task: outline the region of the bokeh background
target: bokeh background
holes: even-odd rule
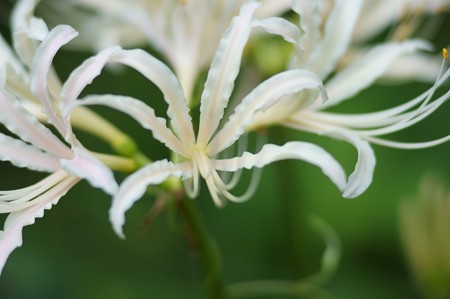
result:
[[[324,287],[333,298],[352,299],[375,299],[422,298],[414,282],[402,248],[398,222],[398,207],[403,200],[412,200],[424,175],[430,172],[440,177],[450,189],[450,143],[429,149],[408,151],[392,149],[373,145],[378,160],[372,186],[357,199],[343,199],[333,184],[316,167],[297,161],[278,162],[265,168],[259,189],[250,201],[239,204],[230,203],[223,209],[216,209],[204,185],[200,196],[195,201],[210,233],[221,250],[224,281],[228,284],[249,280],[274,279],[296,280],[315,273],[320,269],[320,258],[325,246],[321,236],[311,230],[307,220],[312,215],[317,215],[333,227],[342,244],[342,256],[337,271]],[[156,199],[147,195],[127,213],[126,240],[119,239],[112,231],[108,216],[111,198],[83,182],[72,189],[60,202],[33,225],[25,228],[23,238],[25,244],[11,255],[0,278],[0,299],[99,299],[177,298],[190,299],[208,298],[203,288],[202,273],[177,216],[170,208],[165,209],[151,224],[142,229],[142,225]],[[156,89],[130,69],[112,69],[104,72],[86,92],[111,92],[134,95],[149,103],[163,113],[165,108]],[[391,106],[411,98],[428,88],[428,84],[413,82],[399,86],[376,85],[339,107],[344,111],[371,111]],[[356,160],[356,151],[346,143],[279,128],[273,128],[268,131],[269,140],[279,143],[292,139],[315,142],[333,153],[350,172]],[[430,140],[449,134],[449,107],[447,103],[429,118],[414,127],[389,137],[406,141]],[[165,148],[153,140],[151,135],[126,116],[108,109],[95,109],[135,137],[143,151],[155,160],[168,157]],[[13,167],[3,161],[0,165],[0,190],[25,187],[43,176]],[[54,64],[63,79],[91,53],[61,51],[57,56]],[[437,50],[450,43],[448,16],[434,38]],[[78,138],[92,149],[109,151],[107,146],[81,131]],[[1,31],[9,38],[7,17],[10,5],[0,1]],[[125,175],[117,173],[118,180],[122,180]]]

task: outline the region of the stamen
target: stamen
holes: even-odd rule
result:
[[[442,53],[444,60],[448,58],[448,50],[445,48],[443,48],[442,51]]]
[[[235,146],[230,147],[224,150],[219,156],[220,159],[233,157],[242,155],[242,154],[246,149],[248,145],[248,134],[244,134],[238,141],[237,147]],[[242,170],[238,170],[232,173],[228,172],[220,172],[219,174],[227,189],[229,190],[235,187],[239,181],[241,177],[242,173]],[[232,153],[232,155],[227,155],[227,153],[234,149],[235,148],[236,148]]]
[[[184,187],[186,192],[186,195],[191,198],[194,198],[198,196],[200,189],[199,175],[199,171],[194,162],[193,163],[192,168],[193,170],[192,177],[184,181],[183,182]]]

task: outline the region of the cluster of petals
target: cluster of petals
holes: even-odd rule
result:
[[[103,49],[108,46],[119,45],[126,47],[132,47],[150,44],[161,53],[173,68],[185,92],[188,101],[192,100],[192,92],[199,74],[207,68],[211,62],[222,34],[246,0],[160,0],[144,1],[134,0],[130,1],[116,0],[43,0],[39,10],[48,22],[59,24],[63,22],[76,28],[81,34],[80,38],[72,44],[81,48],[90,48]],[[259,17],[265,17],[274,16],[288,10],[290,6],[290,0],[265,0],[257,13]],[[72,13],[68,17],[64,12],[69,10]]]
[[[18,56],[1,40],[1,52],[6,54],[9,59],[5,59],[0,66],[0,122],[9,132],[0,133],[0,160],[9,162],[16,166],[36,171],[50,173],[47,177],[30,186],[15,190],[0,191],[0,213],[8,214],[3,229],[0,233],[0,272],[9,255],[14,249],[22,244],[22,227],[34,223],[35,219],[43,216],[44,210],[49,209],[79,181],[84,178],[94,187],[99,188],[112,195],[117,192],[118,187],[111,170],[107,167],[82,146],[72,131],[69,116],[64,117],[58,112],[66,106],[61,101],[61,96],[51,92],[49,85],[55,78],[51,66],[54,55],[64,44],[77,35],[74,30],[65,26],[57,28],[50,32],[37,19],[33,19],[33,24],[39,24],[31,30],[18,31],[15,39]],[[47,120],[54,127],[56,134],[40,122],[28,109],[31,101],[23,101],[19,96],[31,97],[38,101]],[[31,6],[24,0],[16,11],[15,21],[26,23],[26,14]],[[41,39],[40,44],[30,37]],[[30,73],[26,72],[26,66],[30,67]]]

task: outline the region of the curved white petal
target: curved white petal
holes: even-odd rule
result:
[[[381,0],[375,1],[365,1],[359,18],[353,34],[353,41],[358,43],[370,40],[372,39],[383,30],[395,25],[396,19],[400,20],[405,11],[403,11],[405,4],[410,5],[416,1],[403,1]],[[410,9],[413,10],[412,6]]]
[[[427,42],[418,40],[412,40],[399,43],[389,43],[375,47],[369,51],[346,68],[340,71],[332,78],[327,82],[325,86],[329,97],[329,101],[325,102],[320,108],[330,107],[339,103],[343,100],[348,99],[369,86],[386,72],[395,60],[404,55],[412,53],[419,50],[429,50],[430,46]]]
[[[233,19],[230,26],[224,34],[221,40],[210,68],[201,98],[199,131],[197,138],[197,144],[204,146],[208,143],[219,124],[224,114],[224,110],[227,105],[233,89],[235,80],[239,72],[243,50],[250,35],[252,18],[259,5],[251,0],[241,7],[240,15]]]
[[[10,161],[14,165],[20,167],[25,167],[34,170],[51,172],[56,171],[59,167],[59,159],[41,151],[34,147],[29,145],[21,140],[15,139],[0,133],[0,160],[5,161]]]
[[[270,107],[285,95],[294,94],[306,89],[316,89],[322,87],[322,82],[319,77],[313,73],[302,70],[290,70],[276,75],[270,78],[259,85],[243,99],[241,103],[236,107],[235,112],[224,126],[211,141],[207,148],[211,156],[215,155],[235,142],[244,131],[244,127],[250,123],[255,112],[261,109]]]
[[[187,163],[179,164],[174,164],[166,160],[162,160],[150,164],[142,168],[131,175],[122,183],[117,194],[114,196],[111,208],[109,213],[111,222],[116,233],[122,238],[124,238],[122,227],[125,222],[125,213],[144,193],[149,185],[153,185],[161,183],[170,176],[183,177],[191,175],[192,169],[192,165]]]
[[[73,71],[71,73],[69,77],[64,84],[61,91],[62,107],[64,118],[68,117],[69,111],[85,87],[91,83],[101,72],[107,63],[112,61],[115,54],[122,49],[116,45],[103,50],[94,56],[87,59],[78,67]]]
[[[317,43],[306,63],[306,68],[318,74],[324,79],[333,69],[336,63],[346,50],[350,42],[356,21],[358,18],[361,10],[362,0],[336,0],[326,24],[325,28],[325,32],[322,40]]]
[[[113,195],[117,192],[118,186],[114,178],[114,176],[111,170],[85,150],[76,146],[73,150],[74,158],[69,160],[63,159],[60,162],[61,166],[66,172],[78,177],[86,179],[93,187],[100,188],[108,194]]]
[[[297,26],[286,20],[282,18],[278,17],[273,17],[265,19],[259,20],[254,20],[251,25],[254,27],[260,28],[267,32],[271,34],[278,35],[288,42],[293,44],[297,44],[300,39],[301,34]]]
[[[135,69],[155,84],[161,90],[168,105],[167,113],[171,120],[171,124],[176,134],[185,145],[193,145],[195,140],[191,119],[184,94],[180,84],[171,70],[163,63],[144,51],[139,49],[131,50],[124,50],[118,47],[112,47],[102,51],[95,56],[87,60],[79,67],[73,71],[63,87],[62,94],[65,109],[68,109],[77,98],[83,89],[96,77],[100,74],[106,63],[119,63],[127,65]],[[67,114],[67,110],[63,113]]]
[[[23,140],[31,143],[38,148],[59,157],[71,157],[71,150],[62,142],[47,128],[37,121],[37,119],[21,106],[17,100],[12,96],[8,94],[0,88],[0,122],[8,128],[12,132],[17,135]]]
[[[61,197],[64,196],[71,187],[78,182],[78,178],[68,178],[57,185],[42,195],[40,196],[45,198],[45,200],[39,202],[39,204],[34,205],[26,209],[10,213],[5,222],[4,230],[0,232],[0,274],[10,253],[16,248],[22,246],[22,230],[24,226],[34,224],[36,218],[40,218],[43,217],[44,211],[49,209],[58,202]]]
[[[37,49],[37,42],[29,38],[26,32],[30,27],[34,14],[35,7],[41,0],[22,0],[17,2],[11,14],[11,31],[14,33],[13,38],[13,42],[15,50],[18,55],[23,62],[26,66],[31,67],[32,61]]]
[[[265,0],[261,2],[261,8],[256,12],[256,16],[259,18],[265,18],[283,14],[285,12],[289,10],[291,6],[291,0]]]
[[[11,66],[15,73],[23,73],[24,71],[23,67],[21,63],[13,52],[10,46],[6,41],[2,35],[0,35],[0,68],[4,68],[7,65]],[[1,81],[0,79],[0,85],[1,83],[2,79]]]
[[[326,135],[349,142],[355,147],[358,153],[358,159],[353,172],[349,177],[343,193],[343,196],[347,198],[353,198],[362,194],[371,184],[376,161],[374,153],[368,142],[363,140],[355,134],[347,131],[340,130],[331,132],[324,134]]]
[[[48,76],[54,56],[61,47],[69,42],[79,34],[71,27],[66,25],[58,25],[48,34],[39,47],[36,53],[31,69],[31,89],[33,93],[41,102],[43,111],[47,116],[50,123],[54,125],[63,136],[68,135],[67,129],[59,117],[57,111],[59,111],[59,107],[54,107],[48,88]]]
[[[296,63],[301,66],[307,61],[309,56],[314,48],[320,37],[320,30],[321,18],[319,12],[318,5],[318,1],[314,1],[292,0],[292,9],[299,15],[300,19],[300,27],[302,31],[301,38],[298,40],[300,53]]]
[[[261,168],[270,163],[281,160],[292,159],[302,160],[317,166],[324,172],[339,189],[342,192],[346,186],[346,176],[344,171],[340,165],[330,154],[320,147],[311,143],[301,142],[289,142],[281,146],[270,144],[266,144],[259,153],[253,154],[246,152],[240,157],[220,160],[212,160],[212,164],[215,169],[222,171],[235,171],[242,168],[250,169],[254,167]]]
[[[434,82],[441,66],[442,57],[437,55],[433,55],[422,53],[415,53],[400,57],[391,64],[383,75],[381,79],[385,79],[391,82],[417,81],[429,83],[430,82]]]
[[[171,150],[181,155],[186,157],[188,154],[185,147],[166,125],[166,120],[163,118],[156,117],[154,110],[150,107],[141,101],[127,96],[109,95],[91,95],[76,102],[76,105],[101,105],[108,106],[131,116],[145,128],[151,131],[156,139],[165,144]]]

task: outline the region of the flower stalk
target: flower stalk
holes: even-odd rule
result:
[[[219,250],[217,245],[207,232],[205,225],[193,200],[190,199],[185,196],[184,192],[180,192],[176,197],[176,199],[180,208],[181,214],[184,219],[187,226],[187,233],[192,242],[193,248],[197,253],[200,264],[203,269],[205,277],[205,287],[211,298],[218,299],[225,299],[229,297],[222,281],[221,266],[221,259]]]

